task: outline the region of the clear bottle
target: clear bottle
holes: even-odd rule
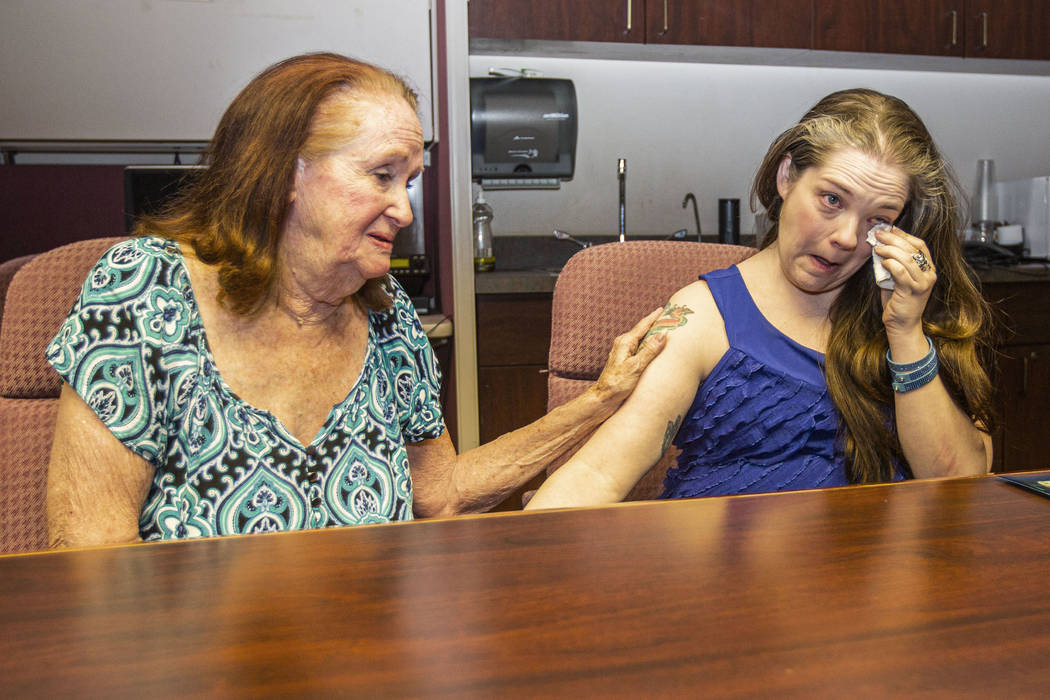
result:
[[[495,262],[491,224],[493,217],[493,211],[490,205],[484,199],[483,191],[480,191],[472,209],[474,248],[474,267],[476,272],[487,272],[494,270]]]

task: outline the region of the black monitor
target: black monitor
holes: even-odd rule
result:
[[[156,213],[188,180],[187,176],[205,166],[191,165],[139,165],[126,167],[124,171],[124,206],[126,230],[130,233],[137,218],[142,215]]]

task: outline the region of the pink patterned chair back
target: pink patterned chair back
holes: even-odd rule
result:
[[[559,275],[554,291],[548,386],[548,411],[581,393],[595,381],[603,369],[615,337],[630,329],[640,318],[664,303],[679,289],[697,280],[698,275],[738,263],[757,252],[754,248],[723,244],[671,241],[630,241],[609,243],[581,250],[569,260]],[[660,494],[666,468],[677,455],[673,446],[633,489],[627,500],[651,499]]]
[[[2,326],[2,314],[8,288],[15,274],[24,265],[36,256],[31,254],[7,260],[0,264],[0,326]]]
[[[74,242],[38,255],[18,269],[7,290],[0,336],[0,554],[47,549],[45,493],[48,462],[61,382],[44,357],[45,349],[68,314],[90,269],[106,250],[124,238],[114,237]]]

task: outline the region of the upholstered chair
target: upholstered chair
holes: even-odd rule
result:
[[[45,494],[48,462],[61,383],[59,377],[45,360],[44,350],[67,315],[90,269],[106,250],[123,238],[101,238],[71,243],[40,254],[21,265],[10,280],[3,306],[3,320],[0,326],[0,554],[41,550],[47,547]]]
[[[550,410],[580,394],[598,378],[608,357],[614,338],[629,329],[641,318],[667,301],[674,292],[697,279],[700,274],[727,267],[748,258],[758,251],[746,246],[680,241],[627,241],[589,247],[575,254],[562,269],[554,289],[548,385]],[[678,454],[673,445],[639,482],[628,496],[628,500],[654,499],[662,490],[663,475]],[[559,462],[548,469],[548,474],[558,468]]]

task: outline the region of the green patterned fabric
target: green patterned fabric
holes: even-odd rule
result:
[[[175,243],[157,238],[142,238],[120,243],[108,251],[91,271],[69,316],[46,351],[48,361],[121,442],[156,468],[140,520],[140,536],[150,540],[289,530],[412,519],[412,486],[405,444],[441,436],[444,426],[440,403],[440,376],[432,350],[408,297],[392,278],[387,279],[394,306],[387,312],[371,312],[367,356],[358,380],[309,445],[303,445],[270,413],[247,404],[232,392],[215,367],[181,251]]]

